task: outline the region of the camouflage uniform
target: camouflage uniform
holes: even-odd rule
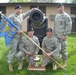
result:
[[[20,51],[18,52],[17,56],[16,56],[18,61],[21,62],[22,62],[22,57],[26,56],[27,59],[30,64],[34,65],[35,63],[33,59],[34,59],[33,54],[34,56],[35,52],[38,52],[39,50],[39,48],[29,40],[25,37],[21,40],[21,41],[19,45],[19,47]],[[39,41],[37,37],[35,36],[34,35],[31,39],[36,43],[39,45]],[[28,52],[31,52],[32,54],[32,55],[28,55]]]
[[[45,37],[44,38],[42,42],[42,47],[47,53],[51,53],[51,56],[56,60],[58,60],[60,55],[61,45],[58,39],[54,37],[51,37],[50,40],[47,36]],[[48,57],[44,58],[43,56],[42,65],[46,66],[50,61],[50,58]],[[45,56],[44,52],[43,55]]]
[[[68,55],[66,51],[66,40],[64,41],[63,42],[62,37],[63,35],[67,37],[68,35],[69,34],[70,34],[72,27],[72,22],[70,17],[67,13],[63,11],[63,13],[61,14],[57,14],[55,18],[54,29],[54,36],[58,38],[61,43],[61,51],[62,57],[65,61],[68,57]]]
[[[8,59],[8,63],[13,63],[13,58],[14,60],[15,54],[16,54],[18,50],[17,50],[19,42],[21,39],[21,35],[17,33],[16,33],[13,38],[9,45],[9,50]],[[31,12],[35,10],[33,9],[31,10],[30,10],[27,12],[19,15],[19,16],[15,13],[13,13],[13,14],[9,16],[9,20],[10,20],[21,29],[22,29],[22,23],[25,18],[29,15],[30,15]]]

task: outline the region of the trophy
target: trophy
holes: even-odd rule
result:
[[[27,69],[30,70],[32,70],[37,71],[35,70],[40,71],[45,71],[46,69],[46,67],[40,66],[42,65],[37,63],[42,60],[41,59],[39,56],[41,55],[37,55],[37,52],[36,54],[35,52],[36,56],[33,60],[35,61],[35,65],[34,66],[30,66],[30,64]]]
[[[40,60],[40,59],[36,54],[36,58],[35,56],[34,61],[36,62],[35,67],[39,67],[38,63]]]

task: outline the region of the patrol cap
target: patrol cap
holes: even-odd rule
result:
[[[22,9],[22,6],[20,5],[16,5],[15,9]]]
[[[58,6],[58,8],[62,6],[64,6],[64,4],[63,3],[59,3]]]
[[[48,32],[52,32],[52,28],[49,28],[45,31]]]
[[[27,32],[31,31],[35,31],[34,30],[33,28],[29,28],[28,27]]]

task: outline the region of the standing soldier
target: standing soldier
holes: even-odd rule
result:
[[[23,65],[22,57],[26,57],[26,58],[28,61],[30,65],[35,65],[34,57],[35,58],[36,57],[36,53],[38,53],[39,49],[39,48],[28,39],[25,37],[21,40],[21,41],[19,45],[19,47],[20,51],[18,52],[17,56],[16,56],[19,63],[18,69],[21,70]],[[28,37],[32,39],[35,43],[39,45],[39,41],[37,37],[33,35],[34,33],[34,32],[33,28],[29,28],[27,31]]]
[[[8,59],[9,67],[9,71],[12,72],[13,70],[13,66],[12,68],[13,61],[18,50],[17,49],[20,39],[21,41],[21,36],[22,32],[20,31],[18,31],[14,36],[12,40],[9,45],[9,50]],[[9,20],[10,20],[21,29],[22,29],[22,23],[25,18],[29,15],[31,15],[29,14],[37,8],[34,8],[30,10],[25,13],[21,14],[22,10],[22,9],[21,5],[17,5],[15,8],[15,12],[11,15],[9,16]]]
[[[66,49],[66,41],[68,34],[70,34],[72,27],[72,22],[70,17],[64,10],[64,5],[63,4],[59,4],[58,6],[58,10],[59,14],[57,14],[55,18],[54,29],[54,36],[58,38],[61,43],[61,53],[63,61],[62,66],[65,67],[66,65],[66,60],[68,59],[68,55]]]
[[[43,41],[42,41],[42,47],[45,51],[47,53],[47,55],[45,53],[43,53],[43,60],[42,60],[42,66],[46,66],[50,62],[50,58],[49,57],[51,56],[51,57],[53,57],[55,60],[58,60],[60,56],[61,45],[58,39],[52,36],[52,29],[50,28],[47,29],[46,34],[48,36],[44,37]],[[53,62],[53,70],[56,70],[57,68],[56,64]],[[47,55],[49,55],[47,56]],[[48,56],[50,56],[48,57]]]

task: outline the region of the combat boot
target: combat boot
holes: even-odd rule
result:
[[[13,68],[12,64],[9,64],[9,71],[12,72],[13,72]]]
[[[18,70],[22,70],[23,62],[17,62],[19,63]]]
[[[57,67],[55,63],[53,61],[53,70],[57,70]]]
[[[65,68],[66,66],[66,60],[63,60],[62,67]]]

